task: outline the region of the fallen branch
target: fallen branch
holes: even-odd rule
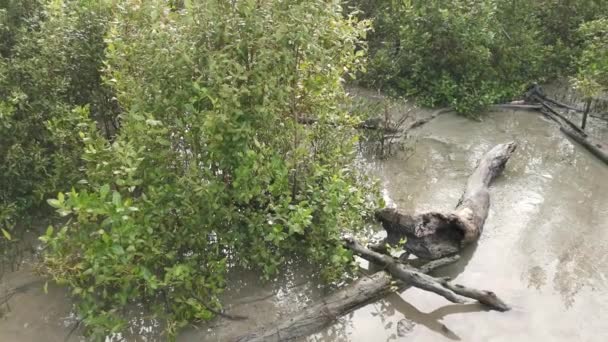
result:
[[[573,140],[575,141],[584,147],[590,152],[605,163],[608,164],[608,147],[607,145],[595,140],[594,138],[588,136],[584,137],[577,133],[561,125],[560,130]]]
[[[490,109],[497,110],[495,109],[502,110],[500,109],[515,110],[539,110],[543,107],[540,105],[522,104],[518,104],[509,103],[505,104],[499,104],[491,106]]]
[[[565,104],[554,99],[552,99],[546,96],[543,89],[539,85],[535,83],[528,89],[526,93],[526,97],[530,98],[532,94],[533,95],[539,98],[543,101],[545,102],[549,102],[559,107],[568,109],[573,110],[579,112],[584,112],[584,110]]]
[[[572,130],[576,131],[579,134],[585,137],[588,135],[574,123],[553,108],[539,97],[534,97],[536,101],[538,101],[542,105],[544,109],[561,120],[552,119],[561,125],[562,127],[566,125]],[[547,113],[544,114],[547,115]]]
[[[429,116],[428,117],[416,120],[403,130],[404,133],[407,133],[426,124],[431,121],[438,117],[439,115],[451,112],[453,111],[453,109],[449,107],[444,107],[446,108],[441,108],[435,111]]]
[[[450,107],[445,107],[437,110],[427,117],[420,119],[416,120],[403,130],[404,133],[407,133],[420,127],[430,122],[439,116],[443,114],[449,113],[455,111]],[[505,104],[499,104],[493,105],[488,108],[491,110],[529,110],[537,110],[541,108],[541,105],[519,104],[515,104],[507,103]]]
[[[321,301],[313,304],[267,327],[263,327],[251,333],[238,337],[235,341],[244,342],[288,341],[307,336],[317,332],[333,323],[337,318],[353,310],[382,297],[393,291],[395,287],[400,290],[404,288],[406,284],[394,281],[390,274],[384,271],[380,271],[368,276],[363,276],[348,286],[326,297]],[[428,263],[420,268],[419,272],[425,273],[454,262],[458,259],[457,255]]]
[[[450,283],[447,279],[439,279],[425,274],[411,267],[395,261],[391,256],[375,252],[364,247],[350,237],[345,240],[345,246],[350,249],[357,255],[369,261],[385,267],[388,272],[394,277],[409,285],[428,291],[435,293],[454,303],[466,303],[465,297],[474,299],[486,305],[492,309],[500,311],[506,311],[511,309],[491,291],[479,290],[465,287],[465,286]]]
[[[559,107],[560,107],[578,112],[583,113],[584,111],[584,110],[562,103],[554,99],[548,98],[550,97],[543,96],[543,99],[546,101],[550,102],[555,105]]]
[[[344,245],[358,255],[386,268],[370,276],[361,278],[350,285],[292,315],[273,324],[238,338],[238,342],[267,341],[286,341],[310,335],[334,322],[338,317],[387,294],[396,286],[400,288],[411,285],[436,293],[455,303],[465,303],[467,298],[472,298],[496,310],[504,311],[510,308],[492,292],[473,289],[451,283],[449,279],[429,277],[425,273],[459,259],[455,254],[465,242],[474,241],[479,237],[488,212],[489,202],[488,186],[502,171],[507,161],[515,149],[515,143],[505,143],[497,146],[484,155],[468,181],[466,189],[454,212],[446,214],[433,212],[426,215],[413,217],[401,214],[393,209],[381,210],[376,216],[382,221],[389,236],[387,242],[391,242],[396,238],[395,245],[401,239],[403,230],[407,231],[408,239],[405,249],[417,251],[416,255],[432,256],[434,260],[416,269],[397,261],[393,258],[370,250],[360,245],[354,239],[345,239]],[[414,234],[413,240],[418,240],[407,248],[410,243],[409,233]],[[446,258],[439,258],[447,254],[451,254]],[[436,242],[440,247],[435,247]]]
[[[529,101],[533,101],[539,103],[542,107],[541,112],[543,108],[551,114],[543,113],[547,116],[555,115],[558,118],[550,117],[555,121],[560,124],[560,126],[568,125],[573,130],[584,136],[586,136],[585,132],[575,124],[567,118],[552,107],[548,102],[553,102],[548,100],[542,89],[539,85],[535,84],[528,89],[524,97]]]

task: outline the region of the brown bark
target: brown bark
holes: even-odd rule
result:
[[[604,163],[608,164],[608,145],[602,143],[589,136],[584,136],[566,127],[562,126],[561,125],[560,130],[573,140],[575,141],[585,148]]]
[[[493,180],[502,172],[506,163],[516,148],[514,141],[496,146],[484,155],[468,180],[466,188],[454,211],[446,213],[432,211],[416,215],[409,215],[397,209],[388,208],[377,211],[376,216],[387,232],[387,237],[384,242],[394,246],[405,240],[405,250],[421,258],[428,259],[435,259],[457,253],[465,245],[478,239],[482,232],[484,223],[488,213],[490,202],[488,189]]]
[[[364,247],[353,239],[345,239],[345,246],[350,249],[356,254],[365,259],[384,267],[394,277],[409,285],[428,291],[435,293],[454,303],[466,303],[465,297],[474,299],[494,310],[503,311],[508,311],[510,308],[491,291],[479,290],[452,283],[447,279],[433,277],[425,274],[416,269],[399,262],[387,255],[375,252]]]

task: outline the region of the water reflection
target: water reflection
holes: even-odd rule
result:
[[[441,321],[446,316],[453,314],[460,314],[474,312],[487,311],[484,307],[477,303],[469,304],[455,304],[443,306],[428,313],[423,312],[419,310],[400,296],[396,294],[392,294],[385,299],[389,303],[391,308],[402,314],[405,318],[398,322],[406,321],[408,323],[402,323],[403,326],[408,326],[408,329],[404,329],[400,331],[398,326],[398,336],[403,337],[408,334],[413,330],[413,325],[423,325],[428,329],[450,340],[460,341],[462,339]]]

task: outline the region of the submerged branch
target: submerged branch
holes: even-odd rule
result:
[[[382,297],[390,293],[396,289],[401,290],[409,284],[397,280],[396,282],[387,271],[380,271],[368,276],[363,276],[348,286],[324,298],[320,301],[312,304],[272,324],[237,338],[237,342],[245,342],[288,341],[307,336],[315,333],[335,322],[338,318],[358,308]],[[427,273],[452,263],[458,260],[458,256],[435,260],[424,265],[418,270],[422,273]]]
[[[494,310],[503,311],[511,309],[491,291],[479,290],[466,287],[462,285],[450,283],[447,279],[436,278],[425,274],[416,269],[398,262],[394,260],[391,256],[375,252],[364,247],[352,238],[347,238],[345,241],[345,246],[350,249],[357,255],[369,261],[385,267],[391,275],[407,284],[439,295],[454,303],[466,303],[465,297],[474,299]]]

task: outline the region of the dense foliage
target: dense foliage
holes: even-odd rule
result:
[[[380,1],[353,1],[366,15],[375,18],[375,30],[370,39],[370,56],[369,73],[364,76],[364,84],[400,95],[413,95],[429,106],[452,106],[460,113],[474,115],[489,104],[511,99],[520,94],[528,84],[570,72],[580,50],[580,45],[576,31],[581,23],[596,17],[608,14],[608,7],[604,1],[549,1],[506,0],[405,1],[384,0]]]
[[[287,2],[272,1],[208,2],[186,4],[183,9],[169,8],[165,1],[128,1],[111,8],[114,16],[109,27],[97,27],[96,35],[105,31],[104,79],[114,92],[122,109],[119,131],[108,140],[87,117],[87,108],[72,111],[70,118],[78,123],[71,138],[80,139],[71,146],[83,145],[84,173],[72,190],[48,201],[68,223],[48,230],[43,239],[47,245],[45,268],[57,281],[68,284],[80,300],[77,307],[95,337],[125,329],[130,315],[122,309],[133,303],[150,303],[149,309],[167,321],[167,331],[172,334],[187,322],[211,318],[220,305],[218,297],[225,285],[226,265],[236,263],[261,270],[264,277],[273,276],[289,255],[297,255],[317,264],[327,280],[339,279],[351,264],[351,254],[341,246],[340,236],[343,229],[357,229],[375,205],[375,195],[352,167],[357,119],[340,108],[345,98],[341,80],[345,70],[355,72],[362,61],[362,50],[356,51],[367,25],[343,16],[339,2],[315,1]],[[44,27],[58,19],[69,28],[70,6],[61,8]],[[298,122],[300,117],[315,118],[318,124],[305,126]],[[88,10],[74,14],[78,21],[89,16]]]
[[[107,18],[90,8],[79,7],[76,3],[63,8],[56,3],[45,7],[36,0],[20,1],[4,0],[0,12],[0,33],[3,39],[0,43],[0,154],[0,225],[6,236],[19,237],[35,212],[37,217],[46,212],[46,197],[67,188],[81,178],[79,169],[82,144],[75,132],[82,120],[73,110],[77,106],[87,106],[92,113],[108,115],[113,111],[108,107],[109,93],[101,84],[99,70],[102,66],[104,26]]]
[[[579,29],[579,33],[584,42],[581,57],[578,62],[579,69],[574,82],[575,87],[581,92],[584,97],[588,99],[608,93],[608,18],[604,18],[584,23]]]
[[[608,16],[608,1],[602,0],[544,0],[535,2],[530,13],[539,19],[542,41],[547,48],[549,53],[545,56],[544,67],[549,76],[567,76],[575,72],[582,49],[581,37],[577,30],[585,23]]]

